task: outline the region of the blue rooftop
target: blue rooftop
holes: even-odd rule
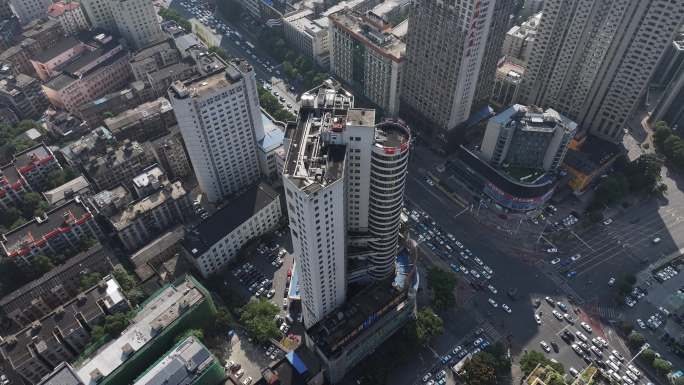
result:
[[[293,367],[297,370],[298,374],[302,375],[308,371],[308,369],[304,362],[301,359],[295,352],[292,351],[287,353],[286,357],[287,359]]]
[[[292,266],[292,271],[290,284],[288,293],[288,297],[291,299],[296,300],[301,300],[298,281],[298,275],[297,270],[295,265],[296,261]]]
[[[410,258],[407,249],[402,249],[397,256],[395,261],[396,267],[395,277],[393,282],[393,286],[399,289],[405,288],[409,283],[407,281],[409,274],[413,271],[414,267],[410,260]]]
[[[265,113],[261,112],[261,114],[264,130],[265,135],[263,139],[258,143],[261,150],[265,152],[269,152],[277,148],[282,145],[284,138],[284,129],[278,125]]]

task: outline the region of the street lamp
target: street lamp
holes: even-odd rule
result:
[[[646,343],[644,343],[638,352],[628,361],[626,365],[630,365],[642,352],[649,348],[650,348],[650,344]]]

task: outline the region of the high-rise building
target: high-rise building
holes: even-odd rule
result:
[[[582,129],[614,142],[620,141],[628,119],[634,110],[659,60],[672,40],[675,31],[684,21],[684,0],[623,0],[610,2],[593,0],[546,0],[528,66],[520,90],[519,99],[522,104],[531,104],[552,108],[576,121]]]
[[[60,0],[50,5],[48,12],[48,17],[59,21],[63,29],[67,35],[74,35],[81,31],[86,30],[90,28],[80,3],[73,1],[69,2],[69,1]]]
[[[94,28],[100,28],[110,32],[115,32],[117,29],[116,22],[113,15],[111,7],[112,0],[79,0],[89,21],[90,25]]]
[[[406,49],[404,42],[394,35],[389,24],[371,12],[364,14],[349,9],[345,9],[329,15],[331,44],[330,55],[330,69],[333,74],[362,94],[379,107],[389,116],[397,116],[399,108],[399,96],[401,76],[401,67],[403,63]]]
[[[439,129],[450,130],[467,120],[478,96],[478,81],[485,76],[492,76],[488,89],[490,93],[496,66],[496,58],[493,65],[484,65],[491,61],[486,55],[494,55],[498,58],[503,37],[489,39],[490,30],[498,28],[492,25],[503,21],[494,21],[495,13],[502,14],[505,7],[498,7],[497,1],[463,0],[448,3],[437,0],[417,0],[411,5],[407,38],[406,59],[404,66],[401,95],[402,109],[409,115],[419,118],[425,119]],[[497,50],[487,50],[494,45],[499,45]]]
[[[519,64],[525,66],[530,57],[535,38],[536,32],[541,20],[542,14],[540,11],[529,18],[529,19],[519,25],[515,25],[507,31],[505,36],[501,54],[508,59],[513,59]]]
[[[52,2],[52,0],[9,0],[12,8],[22,24],[27,24],[33,20],[47,17],[47,12],[48,8]]]
[[[256,182],[260,178],[260,173],[256,150],[256,142],[264,137],[264,131],[260,111],[254,70],[245,60],[235,60],[228,63],[225,69],[215,73],[183,82],[177,81],[169,88],[169,97],[199,185],[209,201],[218,202],[230,195],[235,194]]]
[[[110,7],[120,35],[126,39],[135,49],[140,49],[152,44],[160,41],[166,38],[165,34],[162,32],[156,11],[152,2],[148,0],[115,0],[111,2]]]
[[[679,127],[684,125],[684,26],[679,32],[661,60],[651,80],[651,87],[660,91],[652,111],[650,118],[651,122],[655,122],[662,120],[666,122],[672,127]]]
[[[398,250],[399,218],[407,169],[410,134],[408,128],[399,121],[387,121],[375,126],[375,111],[353,107],[353,96],[330,82],[303,95],[296,128],[290,138],[288,155],[284,167],[283,183],[285,188],[297,273],[299,277],[305,326],[310,327],[345,302],[348,281],[386,279],[394,273],[395,261]]]

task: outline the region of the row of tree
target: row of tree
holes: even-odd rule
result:
[[[668,162],[669,162],[680,170],[684,169],[684,141],[680,136],[675,134],[673,130],[668,126],[666,122],[658,121],[655,125],[655,129],[653,137],[654,145],[657,151],[665,156]]]
[[[261,31],[259,38],[259,42],[265,46],[269,53],[282,63],[283,74],[288,78],[305,89],[310,89],[320,84],[330,76],[327,73],[319,70],[310,59],[301,55],[288,45],[284,39],[276,34],[273,34],[271,29],[266,28]]]
[[[180,26],[187,31],[192,31],[192,27],[190,22],[184,18],[176,11],[174,9],[161,7],[158,14],[162,17],[163,20],[168,21],[174,21]]]

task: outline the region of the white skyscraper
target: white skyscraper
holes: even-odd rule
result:
[[[111,7],[113,2],[112,0],[80,0],[80,4],[81,4],[89,21],[91,26],[95,28],[101,28],[114,33],[117,29]]]
[[[236,60],[229,62],[225,70],[213,74],[183,82],[177,81],[169,88],[169,97],[194,170],[201,190],[206,194],[209,201],[218,202],[230,195],[237,193],[258,180],[260,176],[259,164],[256,149],[256,141],[263,139],[264,133],[260,112],[254,70],[246,61]]]
[[[159,20],[153,4],[150,0],[112,0],[110,6],[117,27],[120,34],[136,49],[140,49],[156,42],[163,40],[165,36],[161,30]]]
[[[415,0],[411,6],[408,31],[406,42],[406,59],[403,65],[403,85],[401,93],[402,109],[417,118],[425,118],[440,129],[449,130],[467,120],[477,97],[478,83],[481,73],[486,72],[492,78],[487,82],[489,89],[480,91],[483,95],[490,93],[493,84],[496,60],[491,60],[485,55],[494,55],[498,58],[503,36],[488,41],[493,22],[508,22],[505,11],[508,7],[497,7],[497,0],[454,0],[445,2],[438,0]],[[495,10],[505,14],[494,19]]]
[[[26,24],[36,19],[47,17],[47,11],[52,2],[51,0],[11,0],[10,4],[12,8],[22,24]]]
[[[659,60],[671,42],[676,30],[684,21],[684,0],[545,0],[543,13],[519,93],[519,99],[523,104],[536,105],[546,108],[552,108],[576,121],[580,127],[608,140],[617,141],[621,139],[627,120],[635,108]]]
[[[292,239],[301,294],[305,326],[310,327],[345,302],[347,281],[370,280],[382,280],[392,276],[398,247],[399,225],[407,167],[410,136],[408,128],[398,121],[385,122],[375,126],[375,110],[353,108],[353,97],[348,92],[329,83],[303,95],[296,130],[292,133],[283,175]]]

